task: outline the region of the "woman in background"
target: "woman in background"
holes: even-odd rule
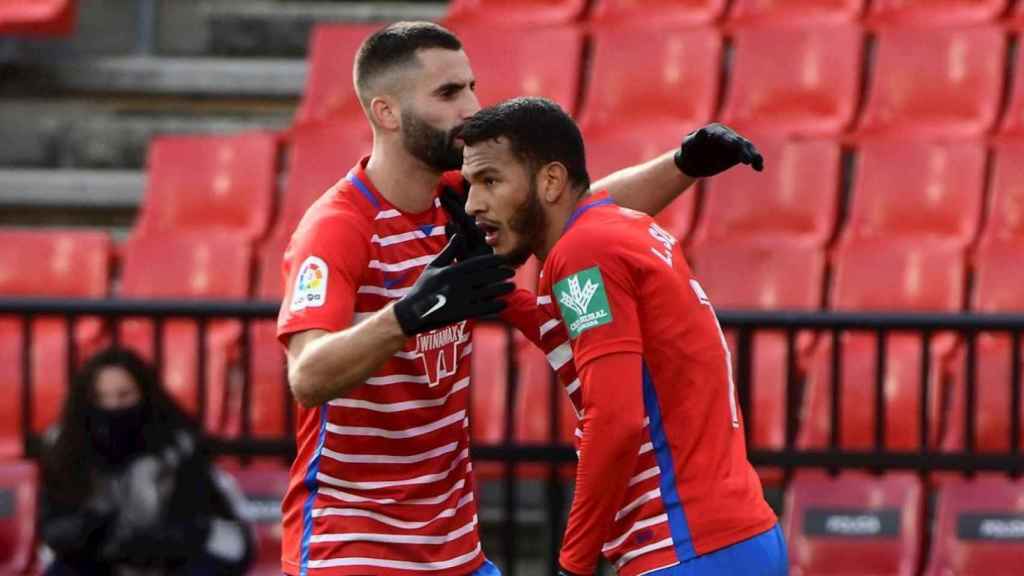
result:
[[[91,358],[73,380],[58,429],[51,433],[44,453],[41,504],[41,538],[55,557],[46,575],[216,575],[243,574],[251,556],[251,536],[240,515],[241,495],[214,469],[199,445],[199,435],[195,427],[159,385],[155,371],[133,352],[113,347]]]

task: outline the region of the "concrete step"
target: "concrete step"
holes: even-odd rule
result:
[[[145,184],[145,175],[142,171],[124,170],[50,170],[28,169],[0,169],[0,209],[40,209],[53,208],[77,210],[126,210],[135,211],[142,198]]]
[[[154,101],[134,102],[71,99],[67,100],[14,100],[0,101],[0,142],[19,142],[17,146],[0,146],[0,166],[15,167],[41,167],[135,169],[143,168],[149,142],[153,137],[164,134],[232,133],[259,129],[281,131],[290,125],[293,114],[292,107],[219,106],[214,109],[188,102],[166,103],[162,105]]]

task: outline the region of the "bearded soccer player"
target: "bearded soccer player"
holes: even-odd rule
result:
[[[463,155],[452,131],[479,109],[472,69],[457,37],[431,23],[398,23],[373,34],[358,51],[354,68],[354,85],[375,134],[372,152],[313,204],[294,232],[284,257],[285,296],[278,321],[278,336],[287,350],[290,387],[299,404],[296,457],[283,505],[283,572],[292,575],[363,576],[496,574],[481,552],[468,451],[467,416],[472,319],[506,308],[505,316],[549,352],[566,341],[563,331],[542,328],[544,320],[533,295],[519,291],[508,297],[510,269],[494,256],[470,257],[480,249],[454,238],[445,248],[448,217],[439,200],[442,189],[464,194],[459,170]],[[695,181],[679,170],[668,154],[608,178],[604,185],[621,203],[650,212],[659,210]],[[693,159],[712,155],[736,164],[750,152],[734,133],[691,146]]]
[[[593,574],[602,552],[620,574],[774,576],[787,573],[785,545],[775,515],[765,501],[758,476],[746,458],[742,419],[737,405],[728,348],[707,294],[692,274],[675,239],[644,214],[615,205],[606,192],[589,195],[582,137],[572,119],[553,102],[523,97],[481,111],[465,122],[460,134],[465,143],[463,173],[471,185],[466,206],[495,252],[521,263],[531,253],[545,261],[537,295],[544,309],[568,330],[575,375],[560,375],[582,420],[576,489],[559,559],[564,574]],[[681,153],[678,163],[687,174],[703,175],[702,169]],[[724,127],[712,125],[687,138],[698,141]],[[517,233],[509,223],[516,221],[532,223]]]

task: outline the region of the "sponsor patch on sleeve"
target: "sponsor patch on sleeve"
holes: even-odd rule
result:
[[[554,293],[571,338],[575,338],[587,330],[612,322],[612,315],[602,277],[599,268],[595,266],[576,273],[556,283]]]
[[[290,311],[295,312],[308,308],[319,307],[325,304],[327,291],[328,273],[327,265],[322,259],[315,256],[309,256],[300,266],[295,280],[292,299],[290,305]]]

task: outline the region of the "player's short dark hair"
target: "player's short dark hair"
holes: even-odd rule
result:
[[[548,99],[533,97],[519,97],[482,109],[464,122],[458,135],[468,145],[503,137],[508,139],[511,151],[535,170],[548,163],[559,162],[566,167],[570,181],[582,193],[590,188],[590,180],[586,167],[584,141],[578,127],[571,117],[556,103]]]
[[[397,22],[380,29],[364,41],[357,52],[355,64],[355,81],[358,92],[363,93],[374,78],[395,68],[408,65],[413,62],[419,50],[436,48],[455,51],[462,50],[462,45],[456,36],[446,29],[434,23],[428,22]]]

